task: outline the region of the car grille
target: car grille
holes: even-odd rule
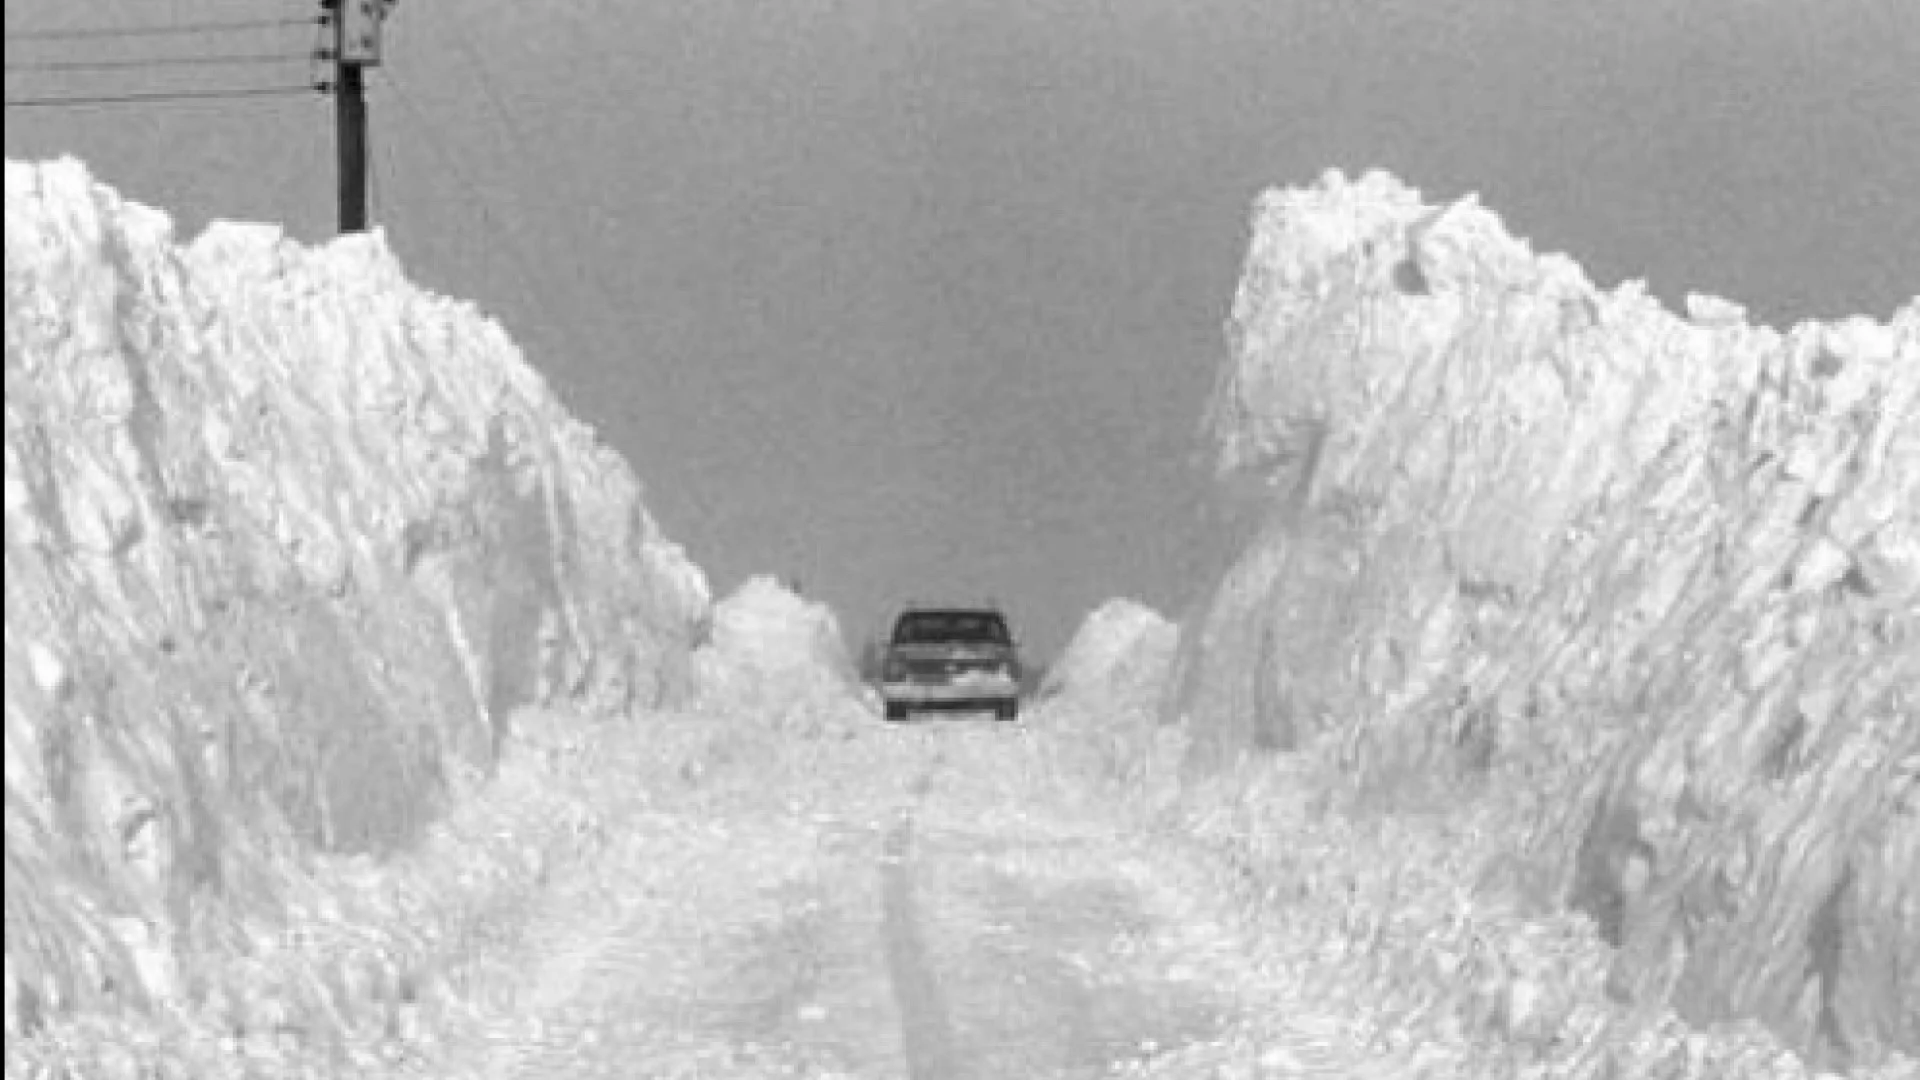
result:
[[[919,659],[908,661],[906,667],[909,677],[919,681],[947,679],[973,672],[995,673],[1003,669],[1003,662],[990,658],[970,658],[966,659]]]

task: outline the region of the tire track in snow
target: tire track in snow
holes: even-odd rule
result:
[[[885,836],[880,861],[883,951],[901,1028],[902,1051],[910,1080],[956,1080],[960,1076],[957,1045],[950,1011],[932,964],[920,923],[910,865],[915,815],[931,787],[933,774],[943,760],[939,755],[910,788],[916,799],[900,814]]]
[[[1217,993],[1174,930],[1183,912],[1158,899],[1107,822],[1083,819],[1022,786],[1011,786],[1018,745],[966,729],[892,743],[888,771],[864,765],[816,787],[812,813],[755,783],[645,822],[593,875],[602,903],[558,902],[498,1040],[476,1053],[496,1080],[611,1080],[635,1077],[833,1078],[871,1080],[1082,1080],[1131,1073],[1162,1054],[1178,1053],[1221,1032],[1230,994]]]

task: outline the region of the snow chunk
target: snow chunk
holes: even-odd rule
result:
[[[723,708],[768,713],[776,723],[816,726],[832,715],[842,713],[859,698],[859,679],[835,614],[826,604],[800,597],[771,576],[754,576],[712,608],[711,644],[700,650],[696,661],[706,699]]]
[[[1180,629],[1151,608],[1129,599],[1116,598],[1106,601],[1087,616],[1060,657],[1051,667],[1040,691],[1042,697],[1113,695],[1129,696],[1156,692],[1176,645]]]

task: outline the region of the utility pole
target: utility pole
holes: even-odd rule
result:
[[[338,63],[335,96],[338,184],[338,231],[342,234],[362,232],[367,228],[366,163],[366,116],[362,64]]]
[[[367,143],[364,68],[380,63],[380,29],[388,9],[395,0],[321,0],[325,20],[330,20],[335,32],[331,58],[336,66],[333,87],[335,101],[338,184],[338,231],[342,234],[366,231],[367,225]]]

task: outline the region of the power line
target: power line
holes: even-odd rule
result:
[[[531,263],[517,243],[505,216],[497,214],[477,184],[471,180],[435,133],[435,127],[422,113],[391,71],[385,71],[381,83],[394,90],[394,98],[419,128],[420,140],[448,176],[466,193],[471,204],[478,208],[482,220],[493,230],[492,237],[505,252],[535,302],[550,315],[555,314],[543,301],[541,285],[547,279],[533,271]],[[554,320],[564,335],[567,324],[564,320]]]
[[[334,36],[330,13],[313,19],[314,31],[308,74],[310,81],[325,92],[331,92],[333,80],[327,78],[320,72],[320,64],[337,60],[333,55],[335,50],[331,47]]]
[[[318,94],[313,85],[289,86],[236,88],[222,90],[38,97],[7,99],[4,103],[6,108],[72,107],[190,101],[292,96]]]
[[[255,54],[221,54],[202,56],[153,57],[115,60],[75,60],[33,61],[4,65],[7,73],[32,72],[66,72],[134,70],[160,68],[255,65],[304,61],[311,59],[309,54],[259,53]]]
[[[508,96],[498,91],[487,64],[465,30],[463,21],[455,20],[450,25],[452,43],[472,70],[495,120],[510,142],[523,153],[530,149],[530,141],[507,104]],[[583,357],[596,355],[581,347],[581,342],[572,331],[573,322],[556,319],[558,313],[533,292],[534,299],[542,314],[554,327],[565,345]],[[620,302],[611,295],[602,276],[589,272],[585,277],[589,289],[598,294],[603,310],[610,312],[620,310]],[[688,501],[697,513],[710,518],[716,513],[716,507],[693,487],[687,487]],[[581,176],[580,170],[566,167],[564,162],[548,171],[550,183],[570,184]],[[737,405],[756,416],[765,427],[767,422],[758,406],[749,398],[736,397]],[[524,278],[544,282],[546,278],[536,278],[526,269],[524,258],[508,247]],[[586,38],[604,59],[607,55],[592,33]],[[572,201],[584,204],[576,185]],[[599,337],[589,330],[585,336],[589,339]],[[616,350],[602,348],[600,352],[610,354]],[[402,105],[411,106],[402,95]]]
[[[429,121],[389,68],[383,72],[380,84],[393,90],[393,98],[418,127],[418,144],[425,147],[442,169],[467,196],[469,203],[477,208],[481,219],[491,230],[484,248],[497,248],[506,254],[508,267],[518,278],[528,297],[565,347],[584,357],[595,355],[593,350],[585,348],[575,332],[575,320],[569,319],[547,290],[552,276],[539,274],[517,239],[508,216],[496,212],[479,185],[460,167],[455,152],[444,143],[435,132],[441,129]]]
[[[26,31],[8,31],[6,35],[8,43],[16,41],[51,41],[157,37],[230,32],[312,25],[323,21],[317,17],[212,21],[161,26],[155,25],[118,28],[81,28],[61,30]]]
[[[488,66],[480,57],[462,27],[462,20],[455,20],[451,24],[453,42],[469,63],[479,82],[485,97],[496,118],[511,139],[525,149],[527,140],[521,137],[521,133],[509,114],[488,73]]]

